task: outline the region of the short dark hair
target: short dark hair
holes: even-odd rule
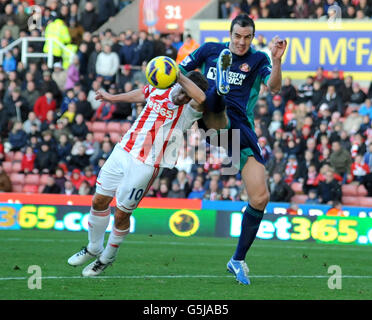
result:
[[[232,33],[234,25],[237,24],[242,27],[247,27],[249,26],[253,28],[253,34],[255,34],[255,24],[253,20],[249,16],[245,14],[242,14],[237,16],[232,20],[230,28],[230,33]]]
[[[191,71],[186,74],[186,77],[193,81],[199,88],[205,92],[208,89],[209,85],[208,81],[204,75],[197,71]]]

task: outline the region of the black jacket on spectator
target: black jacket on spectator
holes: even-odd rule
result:
[[[317,191],[318,189],[318,197],[320,197],[322,201],[320,202],[324,204],[325,204],[329,202],[330,201],[341,201],[342,193],[340,184],[335,180],[334,180],[329,183],[325,182],[327,181],[320,182]]]
[[[147,62],[151,60],[153,56],[153,43],[146,39],[141,43],[138,44],[136,49],[136,53],[139,57],[139,60],[137,61],[137,65],[141,65],[143,63],[141,62],[147,61]]]
[[[18,131],[14,133],[12,131],[9,135],[9,141],[12,147],[11,151],[17,151],[26,146],[27,142],[27,133],[23,130],[18,130]]]
[[[60,194],[61,192],[61,190],[60,185],[59,187],[56,183],[51,186],[46,185],[43,190],[42,193],[47,194]]]
[[[92,33],[93,32],[98,28],[98,16],[95,12],[95,9],[94,9],[91,11],[84,10],[81,16],[81,19],[80,23],[84,29],[84,30]]]
[[[43,169],[48,169],[50,173],[54,173],[58,163],[57,155],[56,153],[49,150],[45,152],[41,150],[37,152],[36,158],[34,163],[34,167],[39,170],[40,173]]]
[[[362,104],[366,100],[367,96],[361,89],[356,93],[353,92],[350,97],[350,103],[357,104]]]
[[[61,98],[62,100],[62,95],[60,90],[56,82],[52,79],[48,81],[42,81],[40,89],[40,95],[45,95],[46,91],[47,93],[48,91],[53,93],[53,97],[57,100],[60,101]]]
[[[0,105],[0,135],[2,136],[6,136],[8,132],[9,127],[8,126],[9,120],[10,118],[7,110],[1,102]]]
[[[78,169],[82,171],[88,166],[90,165],[89,158],[90,157],[85,154],[83,155],[76,155],[72,156],[68,164],[68,167],[70,171],[75,170],[73,169]]]
[[[124,44],[121,48],[119,52],[120,62],[123,65],[128,64],[132,65],[136,65],[138,64],[137,62],[138,58],[136,50],[136,44],[135,44],[131,43],[133,44],[127,45]]]
[[[277,202],[290,202],[290,200],[294,194],[294,192],[289,185],[282,180],[279,183],[274,186],[273,190],[270,190],[270,201]]]
[[[68,142],[64,145],[59,144],[58,143],[57,148],[58,161],[61,161],[66,163],[70,159],[72,146],[70,142]]]
[[[98,20],[100,21],[98,21],[100,25],[106,22],[108,19],[116,14],[116,8],[113,0],[99,0],[98,3],[98,13],[99,11]]]
[[[76,102],[76,114],[77,114],[81,113],[86,121],[90,121],[94,113],[94,112],[91,106],[90,102],[86,101],[87,100],[81,101],[80,100]]]
[[[333,97],[329,97],[326,95],[325,95],[318,105],[318,109],[319,108],[321,104],[326,103],[328,106],[329,110],[333,113],[334,111],[338,111],[342,114],[343,114],[344,108],[342,100],[340,96],[338,95],[337,95]]]
[[[80,124],[74,123],[71,126],[71,132],[73,136],[78,138],[79,139],[85,139],[86,136],[89,130],[88,129],[87,125],[84,122]]]

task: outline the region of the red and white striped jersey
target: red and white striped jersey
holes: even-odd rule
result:
[[[177,160],[179,151],[183,144],[183,133],[192,126],[194,122],[202,117],[202,113],[195,110],[189,104],[183,105],[175,105],[172,101],[172,97],[176,90],[180,90],[180,85],[177,84],[168,89],[158,89],[148,85],[143,88],[143,92],[147,102],[142,112],[130,129],[123,137],[119,143],[122,147],[134,157],[147,164],[156,167],[164,167],[173,168]]]

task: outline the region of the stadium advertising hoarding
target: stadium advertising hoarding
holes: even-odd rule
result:
[[[315,241],[325,243],[335,243],[372,245],[372,225],[371,212],[367,212],[369,208],[352,208],[348,210],[352,213],[345,217],[334,217],[325,215],[328,206],[318,206],[317,211],[310,205],[301,207],[307,207],[304,211],[316,213],[312,215],[291,215],[283,214],[283,204],[270,203],[257,235],[257,238],[267,240],[296,241]],[[239,237],[242,215],[241,210],[244,202],[202,201],[203,209],[181,209],[141,208],[136,209],[131,218],[131,233],[146,234],[165,234],[183,237],[200,236]],[[89,206],[47,205],[0,203],[0,230],[35,229],[48,230],[87,231]],[[111,231],[113,215],[107,232]],[[278,214],[271,213],[278,210]],[[359,215],[355,213],[359,210]]]
[[[257,35],[262,34],[267,41],[270,41],[274,36],[278,35],[282,38],[287,40],[288,46],[282,60],[283,76],[289,76],[293,79],[303,79],[314,73],[319,66],[323,66],[325,70],[333,70],[336,68],[343,71],[345,75],[351,74],[359,81],[369,81],[372,77],[372,40],[371,36],[372,28],[372,22],[366,21],[359,22],[343,20],[339,26],[331,23],[307,20],[295,21],[272,21],[256,21],[256,38],[253,43],[254,45],[257,40]],[[230,21],[200,21],[200,43],[211,41],[229,41],[229,33]]]

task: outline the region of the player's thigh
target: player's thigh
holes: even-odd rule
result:
[[[248,197],[252,206],[259,210],[263,210],[265,207],[269,199],[269,193],[266,182],[266,174],[264,165],[256,160],[253,156],[249,156],[246,161],[241,171],[243,181],[245,185],[247,192]]]
[[[124,179],[126,168],[130,155],[119,147],[116,145],[110,156],[106,161],[102,167],[98,175],[96,183],[96,193],[105,196],[110,197],[114,197],[117,189],[120,184]]]
[[[133,158],[131,163],[129,172],[125,175],[125,179],[120,183],[117,189],[116,195],[117,207],[121,210],[126,212],[130,212],[134,210],[145,195],[160,172],[159,168],[155,168],[151,166],[145,164]]]

